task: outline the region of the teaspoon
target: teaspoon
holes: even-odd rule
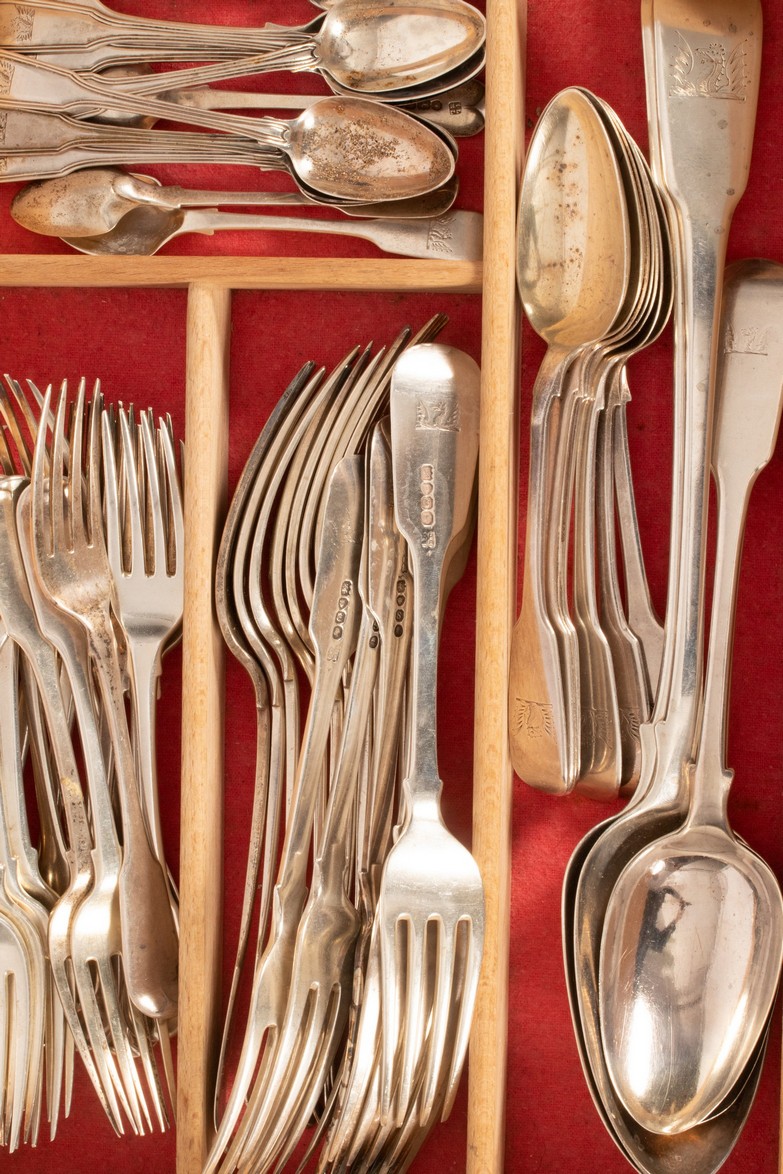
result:
[[[176,237],[188,233],[212,234],[216,231],[299,231],[357,237],[370,241],[383,251],[411,257],[477,261],[481,259],[483,223],[482,214],[465,211],[450,212],[441,217],[419,220],[366,220],[345,224],[339,221],[220,212],[216,210],[166,209],[151,205],[133,207],[110,231],[94,236],[62,237],[64,241],[78,251],[94,255],[153,255]]]
[[[253,206],[292,206],[317,207],[321,204],[299,192],[251,192],[191,190],[176,186],[163,187],[157,179],[147,175],[129,174],[117,168],[88,168],[74,174],[28,185],[15,196],[10,209],[12,217],[25,228],[43,235],[60,236],[96,236],[113,229],[128,212],[141,205],[173,210],[185,207],[218,207],[224,205]],[[417,218],[439,216],[448,211],[456,197],[458,185],[456,176],[451,181],[436,191],[408,200],[342,205],[331,203],[325,206],[336,208],[350,216],[380,216],[384,218]]]

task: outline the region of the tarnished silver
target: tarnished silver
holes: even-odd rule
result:
[[[264,30],[188,26],[128,17],[110,11],[97,0],[88,3],[60,5],[54,0],[31,0],[32,20],[23,40],[15,34],[15,6],[4,2],[0,11],[7,18],[0,26],[0,44],[83,70],[128,62],[238,58],[236,72],[218,74],[224,77],[284,70],[311,70],[320,72],[326,80],[355,91],[380,94],[432,82],[468,61],[483,45],[486,34],[484,16],[463,0],[429,0],[424,4],[406,1],[392,5],[364,0],[336,0],[329,13],[297,28],[270,26]]]
[[[113,229],[96,236],[63,237],[66,243],[79,252],[95,255],[153,255],[178,236],[189,233],[212,235],[215,231],[242,231],[291,232],[348,236],[369,241],[384,252],[423,259],[481,261],[483,245],[483,219],[482,214],[468,211],[453,211],[432,219],[385,219],[356,221],[349,224],[312,218],[223,213],[216,210],[167,210],[150,205],[132,208]]]
[[[113,102],[119,108],[176,120],[247,139],[247,146],[256,143],[260,161],[272,165],[275,155],[282,155],[308,185],[330,197],[358,200],[391,199],[421,195],[448,181],[454,173],[454,156],[440,133],[393,106],[372,102],[360,97],[327,97],[302,112],[296,119],[248,118],[229,113],[181,107],[157,98],[120,91],[112,94],[111,81],[6,52],[0,56],[9,74],[9,83],[0,96],[0,109],[56,115],[67,114],[81,118],[93,116]],[[117,127],[116,135],[139,133],[131,128]]]
[[[719,1110],[739,1081],[764,1032],[777,988],[783,949],[783,898],[771,869],[729,831],[726,806],[733,773],[725,765],[731,646],[741,550],[748,503],[755,479],[774,453],[782,405],[783,335],[779,326],[783,286],[783,267],[766,261],[737,265],[727,277],[712,465],[718,491],[717,539],[709,653],[698,750],[688,771],[689,803],[685,824],[670,836],[654,841],[628,864],[619,877],[607,907],[600,956],[600,1020],[609,1076],[626,1109],[645,1129],[664,1134],[688,1131]]]
[[[68,472],[65,467],[67,391],[61,392],[55,423],[51,470],[46,478],[43,443],[37,444],[33,473],[33,538],[37,571],[49,594],[61,609],[76,620],[85,631],[110,731],[123,823],[123,846],[119,894],[124,967],[128,992],[134,1004],[146,1014],[166,1020],[177,1013],[177,939],[164,873],[150,846],[136,783],[131,741],[124,706],[122,681],[110,614],[112,587],[103,534],[100,492],[100,454],[101,402],[94,398],[89,416],[87,445],[84,440],[85,386],[82,382],[74,408],[69,445]],[[82,459],[86,446],[86,498],[82,486]]]
[[[203,206],[214,208],[227,205],[320,207],[323,202],[301,192],[244,192],[196,191],[172,186],[164,187],[154,178],[108,168],[88,168],[74,174],[29,185],[15,195],[10,209],[12,217],[30,231],[64,237],[97,236],[114,228],[128,212],[140,205],[150,205],[170,210]],[[414,217],[440,216],[450,208],[457,195],[458,183],[455,175],[448,183],[430,193],[403,201],[380,201],[367,204],[338,204],[327,201],[327,205],[351,216]]]
[[[321,551],[310,626],[316,656],[314,684],[297,769],[297,779],[278,870],[271,930],[254,978],[249,1019],[253,1027],[253,1039],[258,1041],[248,1065],[252,1075],[266,1033],[271,1046],[284,1018],[294,956],[297,929],[306,895],[307,860],[322,764],[329,734],[331,712],[343,671],[356,645],[360,611],[356,588],[363,529],[362,505],[363,491],[361,461],[352,457],[339,466],[332,480],[326,535]],[[262,1100],[264,1085],[262,1078],[254,1089],[234,1138],[232,1134],[244,1105],[234,1089],[211,1150],[206,1169],[234,1169],[256,1119],[254,1106]]]
[[[517,273],[523,306],[534,328],[548,342],[548,351],[537,377],[531,414],[530,464],[522,605],[512,639],[509,691],[509,725],[513,768],[528,784],[555,792],[571,791],[579,775],[579,650],[561,580],[557,599],[547,590],[545,570],[548,520],[553,516],[554,502],[567,500],[563,482],[568,465],[561,461],[561,484],[554,484],[553,424],[569,369],[580,352],[594,348],[611,330],[624,309],[629,283],[629,228],[624,193],[613,146],[593,101],[578,90],[567,90],[553,99],[540,119],[532,139],[520,196]],[[570,420],[561,418],[556,425],[561,436],[570,434]],[[553,526],[548,537],[557,550],[561,539]],[[563,403],[573,410],[574,397],[566,397]]]

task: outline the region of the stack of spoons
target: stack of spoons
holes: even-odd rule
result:
[[[457,144],[449,128],[462,135],[482,128],[481,89],[473,79],[484,63],[484,18],[464,0],[376,4],[341,0],[303,28],[216,29],[119,16],[96,1],[83,4],[33,2],[23,28],[12,4],[0,4],[0,64],[5,80],[0,97],[3,125],[2,179],[11,181],[48,179],[97,165],[205,162],[284,171],[299,189],[279,201],[336,208],[355,215],[436,220],[456,196]],[[174,235],[187,231],[208,233],[227,228],[304,228],[303,222],[220,215],[213,209],[220,203],[276,203],[272,192],[228,200],[220,191],[196,201],[211,211],[164,214],[153,206],[131,216],[135,223],[119,234],[114,227],[61,232],[57,235],[86,238],[82,252],[153,252]],[[220,109],[262,105],[270,95],[243,95],[213,87],[215,82],[286,69],[316,68],[335,93],[332,97],[292,99],[280,104],[302,106],[304,113],[293,119],[247,117]],[[481,222],[468,218],[471,243],[465,244],[461,213],[456,219],[410,227],[408,244],[404,226],[373,225],[382,248],[418,256],[443,255],[476,259],[475,239]],[[214,64],[151,73],[148,62],[189,60],[209,58]],[[311,230],[362,234],[362,229],[317,220]],[[159,121],[191,124],[207,133],[151,129]],[[408,112],[418,105],[422,118]]]
[[[665,630],[647,664],[652,704],[639,730],[637,786],[627,810],[589,831],[572,856],[563,885],[563,943],[568,993],[583,1070],[600,1116],[616,1144],[636,1169],[651,1174],[710,1174],[722,1165],[742,1129],[758,1084],[783,953],[783,898],[768,865],[730,831],[726,811],[731,774],[724,762],[733,616],[743,527],[750,487],[774,448],[781,408],[780,265],[743,262],[722,274],[731,215],[747,182],[759,83],[761,15],[757,0],[648,0],[642,7],[653,195],[671,241],[671,260],[662,262],[663,279],[673,286],[676,325],[671,553]],[[583,371],[623,319],[633,245],[618,197],[617,161],[574,91],[566,91],[542,117],[541,148],[531,155],[520,221],[520,286],[534,324],[550,345],[534,404],[525,591],[511,679],[510,713],[518,765],[525,780],[561,794],[578,784],[597,794],[594,776],[581,777],[581,766],[602,742],[590,739],[596,704],[582,709],[578,759],[574,752],[572,695],[592,697],[606,653],[589,626],[597,614],[585,570],[612,574],[613,535],[605,528],[606,552],[591,560],[592,547],[579,536],[582,501],[591,493],[592,451],[568,397],[581,350]],[[718,488],[717,549],[706,679],[703,662],[708,473],[710,459]],[[618,510],[624,557],[636,541],[630,504]],[[575,458],[573,473],[562,467],[563,436],[569,433],[587,448]],[[572,491],[576,515],[573,526],[573,592],[566,589],[570,520],[568,503]],[[599,465],[599,536],[610,481]],[[627,468],[627,454],[615,442],[614,474]],[[547,216],[541,192],[562,191]],[[613,656],[617,708],[623,691]],[[625,565],[629,612],[634,591]],[[576,673],[568,649],[579,652]]]

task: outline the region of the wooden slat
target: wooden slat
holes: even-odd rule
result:
[[[508,662],[515,601],[517,531],[518,385],[518,314],[515,273],[515,212],[523,146],[522,107],[526,0],[489,0],[485,164],[485,271],[482,328],[482,387],[479,489],[473,848],[484,878],[486,911],[484,957],[470,1052],[467,1174],[503,1174],[504,1155],[511,866],[511,814],[512,774],[508,747],[507,702]]]
[[[320,258],[154,257],[95,257],[79,256],[7,255],[0,257],[0,286],[92,287],[185,286],[197,282],[224,289],[272,289],[289,290],[439,292],[444,293],[481,292],[482,268],[481,263],[422,260]]]
[[[222,897],[223,781],[223,644],[214,618],[212,582],[225,504],[227,452],[230,291],[210,285],[194,284],[188,297],[185,495],[185,574],[186,588],[183,639],[182,784],[181,808],[180,1003],[178,1042],[177,1174],[190,1174],[203,1168],[208,1140],[209,1098],[213,1089],[219,1021]]]

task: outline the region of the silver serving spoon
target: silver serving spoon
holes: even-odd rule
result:
[[[463,0],[429,0],[426,6],[405,0],[391,4],[376,0],[338,0],[327,14],[302,27],[251,32],[251,39],[234,29],[225,36],[218,30],[184,44],[185,60],[206,56],[214,61],[221,55],[235,57],[259,44],[266,45],[266,52],[254,52],[241,72],[254,73],[284,70],[315,70],[327,79],[356,92],[383,93],[388,90],[405,89],[435,80],[470,59],[484,44],[487,26],[481,13]],[[46,6],[32,0],[33,24],[23,42],[8,29],[2,42],[5,46],[80,69],[100,68],[130,60],[174,60],[170,50],[161,47],[160,34],[154,30],[127,51],[127,35],[117,38],[118,46],[111,45],[106,33],[100,36],[63,33],[64,11],[47,22],[44,15]],[[231,35],[234,43],[225,45]]]
[[[748,262],[734,268],[725,286],[723,351],[712,467],[718,490],[718,529],[709,654],[699,745],[689,776],[690,798],[687,819],[676,832],[654,842],[632,859],[618,879],[607,907],[601,947],[599,1013],[608,1072],[625,1109],[646,1129],[659,1133],[679,1133],[705,1121],[731,1093],[763,1033],[777,988],[783,949],[783,897],[770,867],[730,832],[727,814],[728,791],[734,774],[725,765],[730,658],[739,565],[748,501],[757,476],[774,454],[782,405],[783,333],[779,326],[783,299],[783,267],[769,262]]]
[[[322,205],[300,192],[252,192],[192,190],[176,186],[163,186],[152,176],[127,173],[117,168],[95,168],[29,185],[16,194],[11,205],[11,216],[27,230],[50,236],[95,236],[112,230],[128,212],[141,205],[173,210],[184,207],[255,206],[292,206],[317,207]],[[384,218],[417,218],[439,216],[448,211],[456,197],[458,184],[455,176],[447,184],[433,192],[407,200],[345,205],[333,204],[324,205],[356,217],[377,216]]]
[[[483,217],[478,213],[463,211],[452,212],[436,218],[417,220],[368,220],[347,224],[337,221],[220,212],[216,210],[166,209],[150,205],[134,207],[108,232],[95,236],[61,238],[79,252],[96,255],[153,255],[177,236],[192,232],[210,235],[219,230],[240,231],[298,231],[358,237],[370,241],[385,252],[420,258],[479,261],[482,254]]]

